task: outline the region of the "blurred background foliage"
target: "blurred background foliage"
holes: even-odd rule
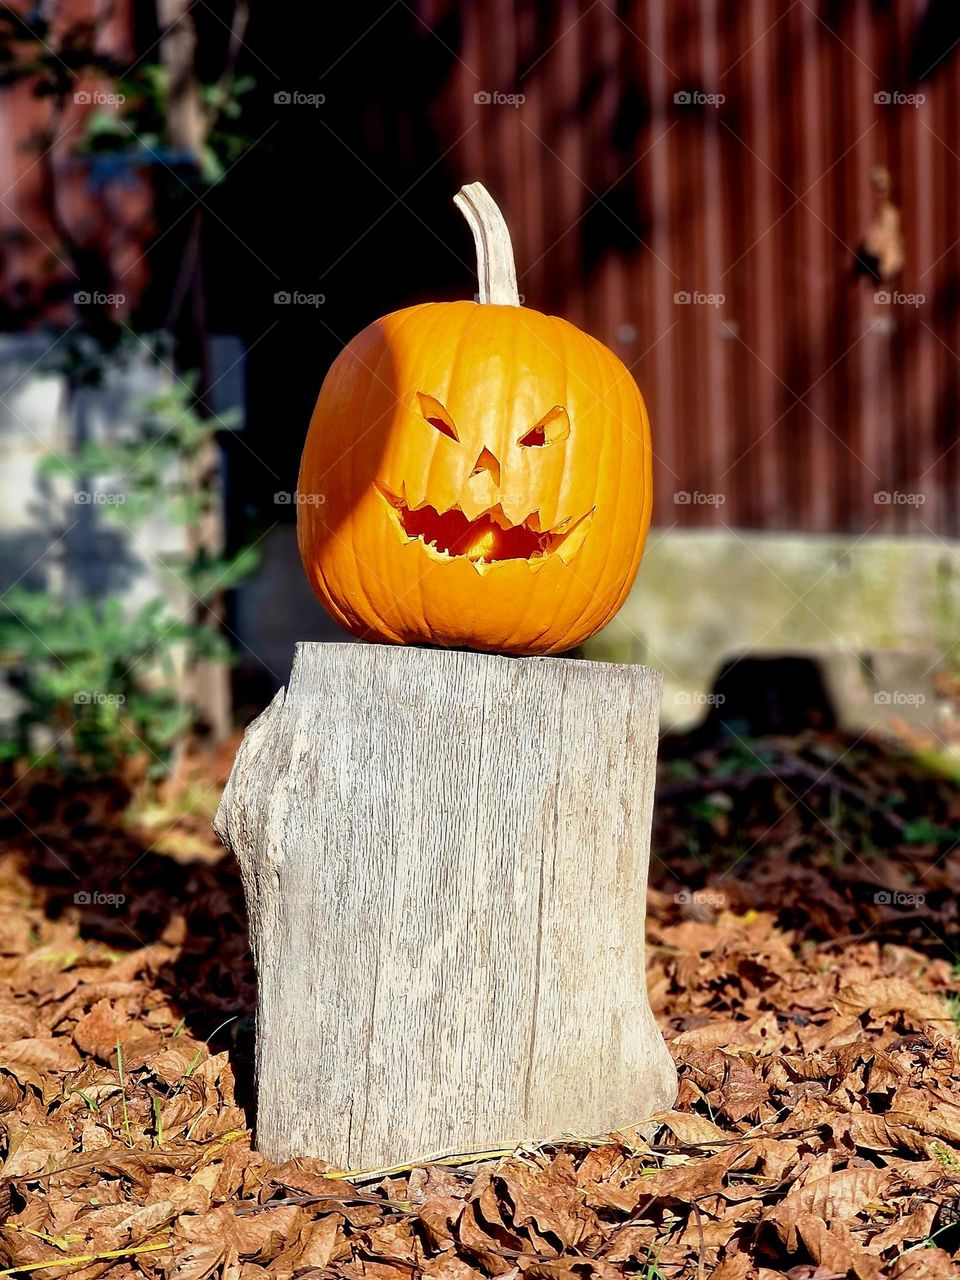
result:
[[[153,41],[136,60],[104,46],[102,19],[73,19],[69,6],[0,9],[0,93],[21,84],[47,108],[27,142],[44,177],[39,190],[44,215],[56,238],[47,276],[35,284],[39,322],[50,329],[50,348],[40,363],[42,373],[61,375],[65,389],[68,447],[38,459],[37,476],[75,484],[74,501],[98,501],[97,516],[132,530],[157,516],[182,530],[179,551],[164,554],[155,597],[133,607],[123,591],[86,595],[65,584],[15,585],[0,602],[0,657],[18,697],[17,715],[0,751],[8,769],[22,762],[66,771],[123,772],[133,757],[134,770],[153,780],[169,772],[190,732],[204,726],[203,702],[192,696],[189,672],[214,680],[212,664],[229,663],[232,654],[220,620],[223,596],[256,566],[256,555],[248,545],[224,552],[222,526],[222,468],[218,440],[239,425],[237,412],[212,413],[205,400],[210,374],[203,252],[203,193],[218,183],[248,143],[242,128],[242,99],[256,81],[235,71],[249,9],[238,2],[225,44],[201,57],[192,23]],[[151,243],[161,247],[139,305],[126,310],[99,242],[85,240],[64,213],[63,179],[77,161],[93,192],[121,183],[148,183]],[[121,409],[122,429],[91,436],[70,415],[78,389],[102,387],[113,372],[145,356],[167,387],[152,396],[128,395]],[[58,323],[58,303],[70,307],[71,324]],[[155,20],[176,15],[160,2]]]

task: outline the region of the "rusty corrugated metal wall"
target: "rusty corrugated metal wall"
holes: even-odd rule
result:
[[[437,103],[438,128],[462,170],[483,179],[505,207],[513,229],[522,290],[530,304],[562,313],[606,342],[631,366],[650,406],[658,462],[656,516],[660,525],[717,525],[814,531],[960,533],[957,508],[960,219],[960,27],[956,5],[920,0],[823,4],[812,0],[679,0],[647,2],[487,0],[456,6],[422,0],[418,17],[449,50],[448,74]],[[905,264],[880,285],[854,268],[878,198],[871,179],[876,165],[889,170],[892,202],[902,211]],[[683,303],[682,295],[722,295],[722,301]]]
[[[398,192],[442,171],[444,193],[462,179],[482,179],[501,203],[513,229],[522,291],[530,305],[565,315],[609,344],[632,368],[651,408],[657,458],[656,518],[659,524],[960,536],[957,505],[960,312],[960,6],[954,0],[413,0],[357,13],[357,33],[325,50],[324,59],[345,79],[300,86],[324,89],[355,118],[393,119],[404,135],[427,138]],[[47,109],[22,84],[2,95],[0,224],[7,238],[2,292],[8,324],[57,244],[39,193],[44,167],[24,143]],[[62,123],[64,155],[54,149],[64,221],[95,226],[113,278],[135,299],[143,285],[142,241],[149,233],[149,189],[90,184],[85,167],[66,155],[86,107],[77,106]],[[874,280],[856,273],[857,253],[874,211],[873,170],[889,170],[892,202],[901,210],[905,263],[881,287],[900,302],[876,302]],[[101,31],[110,48],[133,41],[133,0],[117,1]],[[334,115],[334,128],[317,127],[331,164],[355,161]],[[251,64],[267,104],[275,86],[257,54],[256,21],[250,26]],[[102,0],[63,0],[60,17],[103,10]],[[270,143],[303,125],[274,111]],[[330,243],[333,261],[349,253],[352,226]],[[377,172],[377,151],[361,147],[356,169]],[[251,326],[254,346],[268,326],[262,314]],[[716,295],[713,302],[677,302],[678,295]],[[262,30],[276,22],[257,0]]]

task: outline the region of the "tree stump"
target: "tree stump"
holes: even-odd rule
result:
[[[646,988],[644,922],[661,676],[650,669],[550,658],[515,658],[461,651],[347,644],[300,644],[288,687],[247,730],[216,818],[215,829],[241,863],[258,984],[256,1048],[258,1149],[274,1160],[312,1154],[343,1168],[378,1167],[444,1153],[477,1151],[572,1134],[591,1137],[639,1122],[675,1101],[677,1074],[652,1014]]]

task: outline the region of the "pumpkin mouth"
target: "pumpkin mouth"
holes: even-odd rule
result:
[[[457,505],[441,512],[427,502],[410,507],[404,496],[394,493],[378,481],[376,487],[386,502],[401,532],[408,541],[421,541],[429,552],[442,559],[467,559],[480,571],[493,564],[508,561],[527,561],[535,568],[556,553],[566,562],[579,549],[595,508],[576,520],[568,516],[551,529],[541,529],[539,513],[535,512],[520,524],[514,524],[506,517],[500,504],[495,505],[475,518],[469,519]]]

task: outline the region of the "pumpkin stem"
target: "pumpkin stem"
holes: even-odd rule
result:
[[[454,202],[467,219],[474,236],[478,263],[479,299],[481,303],[515,306],[520,306],[512,244],[509,230],[498,206],[481,183],[472,183],[463,187],[454,198]]]

